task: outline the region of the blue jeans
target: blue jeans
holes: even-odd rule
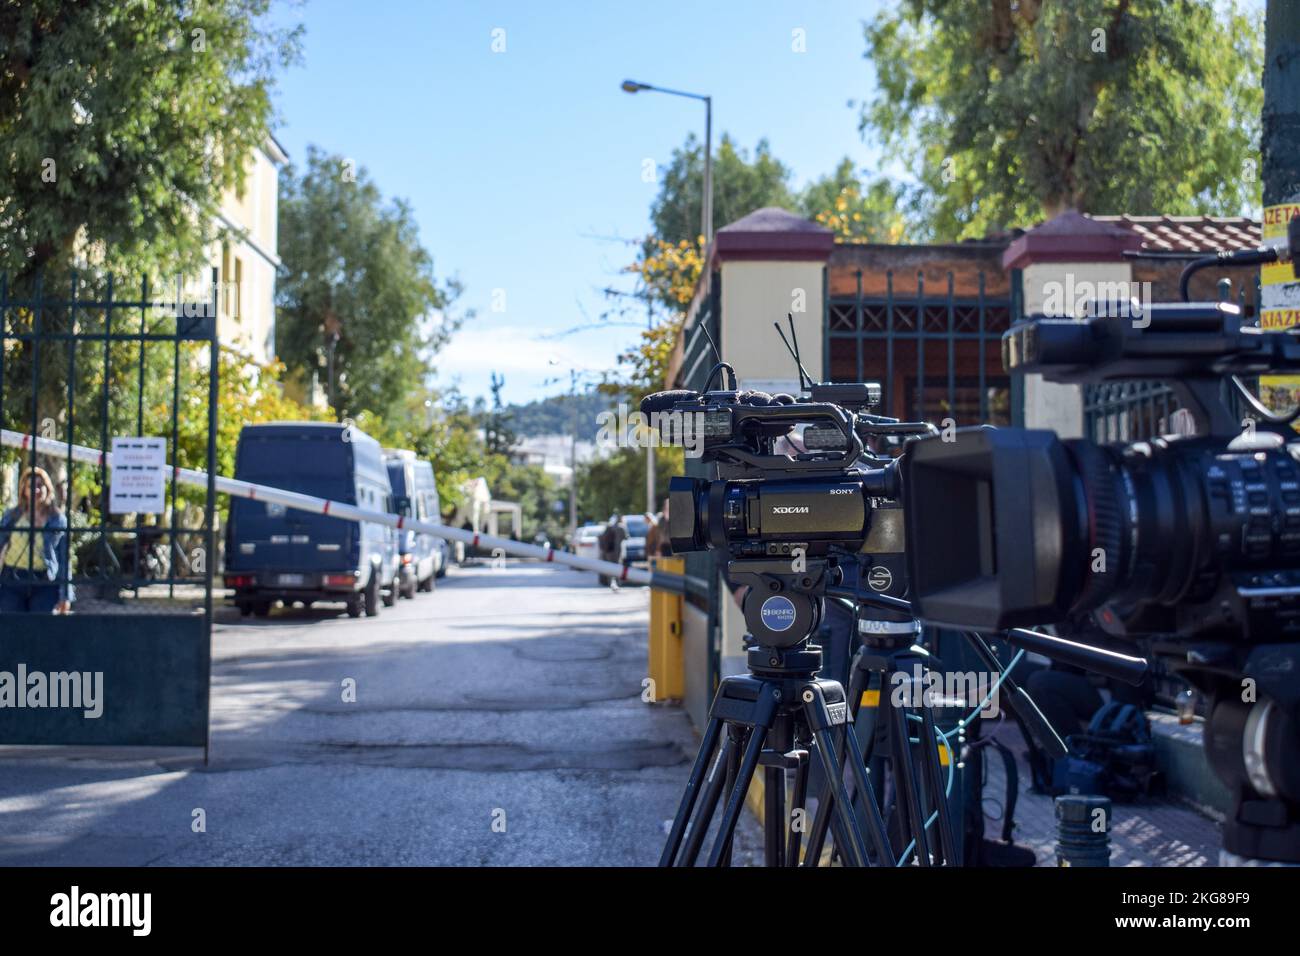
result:
[[[25,613],[52,614],[59,600],[59,585],[49,581],[44,572],[19,568],[5,567],[0,572],[0,613]]]

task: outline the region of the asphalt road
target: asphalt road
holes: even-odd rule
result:
[[[0,748],[0,864],[93,865],[459,865],[649,865],[655,862],[697,742],[681,708],[642,703],[648,598],[645,588],[603,589],[590,574],[534,564],[511,564],[502,569],[456,569],[431,593],[383,610],[379,618],[351,620],[335,610],[279,610],[268,620],[244,619],[224,610],[214,634],[211,762],[205,767],[192,751]]]

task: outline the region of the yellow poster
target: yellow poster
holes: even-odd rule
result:
[[[1260,328],[1269,331],[1281,331],[1300,324],[1300,283],[1296,279],[1292,263],[1288,261],[1261,266]],[[1276,410],[1284,410],[1294,407],[1300,399],[1300,376],[1288,375],[1270,375],[1259,377],[1260,400],[1267,406]],[[1285,241],[1289,222],[1300,213],[1300,203],[1285,203],[1264,207],[1262,231],[1263,244],[1268,247]]]

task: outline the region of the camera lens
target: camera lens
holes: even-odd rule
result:
[[[1204,451],[1185,441],[1173,448],[1163,439],[1122,448],[1098,446],[1080,439],[1063,443],[1075,471],[1075,516],[1082,560],[1073,568],[1074,580],[1063,579],[1061,601],[1073,613],[1093,610],[1108,602],[1169,604],[1186,597],[1199,581],[1197,573],[1209,560],[1203,474]]]
[[[904,463],[908,571],[920,615],[936,623],[993,629],[1053,623],[1090,611],[1102,627],[1116,634],[1214,632],[1300,636],[1300,468],[1280,442],[1241,444],[1212,437],[1155,439],[1125,446],[1099,446],[1084,440],[1062,441],[1045,431],[980,428],[960,433],[954,443],[932,438],[916,442]],[[970,542],[968,547],[952,548],[953,539]]]

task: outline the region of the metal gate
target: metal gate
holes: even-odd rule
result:
[[[923,272],[899,286],[892,270],[885,273],[885,295],[864,296],[862,271],[856,271],[856,295],[827,297],[824,321],[824,366],[831,381],[880,381],[884,390],[882,413],[912,421],[952,418],[959,427],[981,423],[1010,424],[1019,419],[1019,389],[1001,367],[1001,336],[1018,316],[1020,271],[1011,273],[1011,295],[987,295],[985,272],[975,273],[974,288],[957,295],[952,270],[947,272],[944,286],[927,289]]]
[[[1173,414],[1182,407],[1173,390],[1161,381],[1131,381],[1083,385],[1083,436],[1099,443],[1142,441],[1170,432],[1173,428]],[[1247,284],[1239,284],[1235,299],[1246,321],[1255,318],[1254,304],[1260,301],[1259,276],[1254,276],[1254,298],[1247,298]],[[1225,392],[1226,398],[1240,420],[1247,411],[1235,392]],[[1224,278],[1219,281],[1220,301],[1229,301],[1234,298],[1231,279]],[[1251,378],[1246,382],[1252,390],[1259,394],[1257,379]]]
[[[0,450],[0,497],[6,530],[0,536],[0,744],[92,744],[208,747],[213,572],[216,563],[215,492],[219,351],[217,336],[217,277],[214,269],[211,284],[183,285],[155,295],[146,279],[124,296],[110,277],[72,275],[58,282],[0,279],[0,426],[17,433],[60,441],[67,454],[40,454],[28,438]],[[19,478],[39,468],[51,479],[57,516],[38,510],[40,492]],[[162,462],[207,471],[207,489],[189,490],[170,480]],[[90,445],[113,453],[114,468],[73,460],[72,445]],[[49,613],[53,588],[59,600],[70,598],[70,613]]]

